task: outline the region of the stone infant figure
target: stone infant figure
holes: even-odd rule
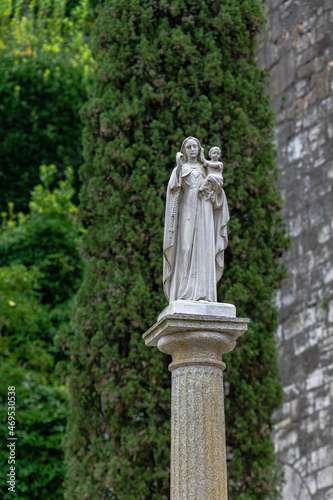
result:
[[[210,200],[214,204],[216,201],[216,196],[221,192],[223,184],[223,163],[219,160],[221,156],[221,151],[219,147],[212,147],[209,151],[209,156],[211,160],[204,159],[204,165],[207,169],[207,176],[199,189],[199,194],[207,200]]]

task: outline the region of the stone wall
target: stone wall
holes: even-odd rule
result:
[[[280,170],[280,186],[285,202],[283,213],[292,241],[292,247],[287,256],[286,261],[290,278],[276,298],[281,317],[277,339],[285,402],[277,414],[274,438],[278,460],[285,465],[285,485],[283,493],[284,500],[333,500],[333,187],[333,0],[266,0],[266,9],[269,27],[262,40],[258,52],[259,66],[269,68],[271,77],[269,90],[276,113],[275,135],[278,154],[277,160]]]

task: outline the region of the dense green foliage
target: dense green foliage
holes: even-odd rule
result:
[[[238,347],[227,359],[227,440],[229,447],[230,498],[241,500],[276,498],[279,481],[270,435],[273,411],[282,400],[273,335],[276,324],[276,312],[271,303],[272,294],[284,275],[278,260],[287,243],[279,213],[281,200],[275,186],[277,176],[272,139],[272,114],[265,93],[265,74],[256,67],[254,50],[258,33],[265,22],[262,1],[256,0],[198,1],[104,0],[94,31],[94,54],[97,64],[94,86],[85,109],[84,153],[85,163],[82,169],[81,215],[87,231],[84,241],[87,272],[77,298],[75,323],[76,333],[69,339],[71,410],[66,447],[68,468],[66,498],[71,500],[84,498],[128,500],[168,498],[170,385],[166,356],[144,346],[140,335],[153,324],[166,303],[162,290],[162,231],[166,185],[183,138],[190,135],[198,137],[207,151],[210,146],[221,145],[225,164],[225,189],[231,210],[230,245],[226,255],[226,271],[219,287],[219,300],[236,304],[238,316],[250,316],[251,326]]]
[[[71,219],[77,208],[70,202],[74,192],[72,185],[73,179],[73,170],[68,168],[65,172],[68,179],[61,181],[59,188],[55,188],[52,192],[50,187],[56,176],[57,171],[55,166],[46,167],[42,166],[41,171],[42,184],[35,187],[32,194],[32,199],[29,205],[30,211],[28,216],[19,215],[18,223],[11,221],[4,227],[0,243],[0,266],[8,265],[8,263],[22,264],[29,267],[37,266],[41,274],[39,280],[41,287],[40,291],[42,302],[54,306],[67,300],[73,295],[73,289],[77,288],[80,278],[79,257],[76,239],[76,230],[75,221]]]
[[[78,227],[76,221],[76,210],[71,201],[74,192],[71,184],[78,185],[77,168],[81,161],[81,133],[82,127],[79,111],[86,98],[86,89],[93,64],[87,38],[94,14],[92,7],[96,0],[2,0],[0,5],[0,128],[2,137],[0,155],[0,211],[5,212],[9,201],[9,215],[3,218],[0,234],[0,433],[3,444],[8,434],[6,419],[6,398],[8,385],[15,385],[17,399],[16,414],[18,443],[17,454],[17,498],[24,499],[38,498],[58,499],[62,497],[65,468],[61,443],[65,428],[68,408],[67,390],[59,372],[54,372],[57,362],[63,358],[62,343],[58,352],[54,346],[54,339],[60,331],[66,337],[72,312],[72,300],[81,279],[81,261],[78,250]],[[6,473],[1,476],[0,496],[5,499],[13,498],[13,494],[7,490]],[[55,163],[57,167],[42,167],[42,184],[34,189],[30,203],[30,191],[39,181],[39,166],[43,163]],[[3,447],[0,453],[1,470],[7,472],[8,449]],[[74,171],[65,169],[70,162],[74,167]],[[14,209],[26,212],[14,216]]]
[[[16,217],[12,211],[3,220],[0,232],[0,410],[1,417],[0,434],[3,443],[8,435],[7,412],[7,386],[16,386],[16,434],[17,438],[16,487],[17,498],[24,499],[40,498],[61,499],[65,469],[61,442],[65,428],[68,409],[67,389],[59,380],[59,376],[54,373],[55,363],[63,356],[54,348],[54,337],[58,331],[68,332],[69,319],[72,313],[72,298],[79,285],[81,277],[81,261],[78,250],[78,231],[75,206],[70,202],[73,195],[73,171],[69,169],[65,171],[67,178],[53,191],[50,187],[56,176],[55,166],[44,167],[40,170],[42,183],[33,190],[28,215],[20,214]],[[0,495],[3,500],[13,498],[13,493],[7,490],[6,474],[2,474],[0,485]],[[8,471],[8,448],[2,447],[0,454],[1,471]]]
[[[0,162],[0,211],[6,210],[8,202],[15,201],[16,210],[27,210],[31,190],[39,181],[39,165],[53,163],[57,165],[59,173],[58,179],[68,164],[78,167],[82,163],[81,148],[81,139],[82,125],[79,116],[79,111],[86,98],[86,89],[89,65],[91,65],[90,51],[84,38],[85,31],[89,25],[89,12],[86,1],[81,2],[72,12],[70,17],[65,16],[66,2],[61,0],[50,2],[44,0],[29,2],[17,2],[17,9],[13,0],[0,1],[0,130],[1,137]]]

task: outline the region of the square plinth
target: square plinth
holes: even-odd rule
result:
[[[236,308],[234,305],[226,303],[211,302],[201,301],[194,301],[176,300],[168,305],[161,313],[158,318],[158,322],[164,318],[164,317],[176,314],[185,314],[201,316],[233,317],[234,319],[236,316]]]

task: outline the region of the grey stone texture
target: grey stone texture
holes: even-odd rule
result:
[[[277,413],[274,440],[278,459],[285,467],[284,500],[333,500],[333,187],[333,0],[267,0],[265,4],[269,28],[261,38],[257,56],[260,67],[269,69],[270,75],[269,91],[276,114],[275,138],[278,153],[277,160],[280,171],[280,187],[285,203],[283,214],[293,246],[285,259],[289,274],[288,280],[275,299],[280,313],[280,325],[276,335],[284,393],[284,404]]]
[[[229,210],[223,187],[222,170],[223,166],[222,162],[205,159],[203,149],[198,139],[190,136],[183,141],[180,151],[176,155],[176,166],[171,174],[167,189],[164,234],[163,251],[163,289],[169,303],[179,300],[217,302],[217,292],[216,285],[223,275],[224,265],[224,252],[228,243],[227,224],[229,220]],[[210,149],[210,153],[215,160],[219,155],[212,154],[212,150],[220,149],[215,147]],[[211,170],[221,169],[216,173],[212,174]]]
[[[172,420],[171,477],[171,499],[176,500],[209,500],[227,499],[227,476],[224,407],[222,369],[213,366],[202,365],[180,367],[172,372]]]
[[[237,338],[247,330],[248,319],[236,317],[233,305],[214,303],[214,314],[209,314],[206,303],[181,301],[184,304],[169,305],[154,325],[143,335],[146,345],[158,347],[162,352],[172,355],[172,362],[169,366],[172,376],[171,435],[171,500],[227,500],[227,475],[223,383],[223,372],[225,365],[221,356],[235,347]],[[181,313],[176,310],[181,309]]]

